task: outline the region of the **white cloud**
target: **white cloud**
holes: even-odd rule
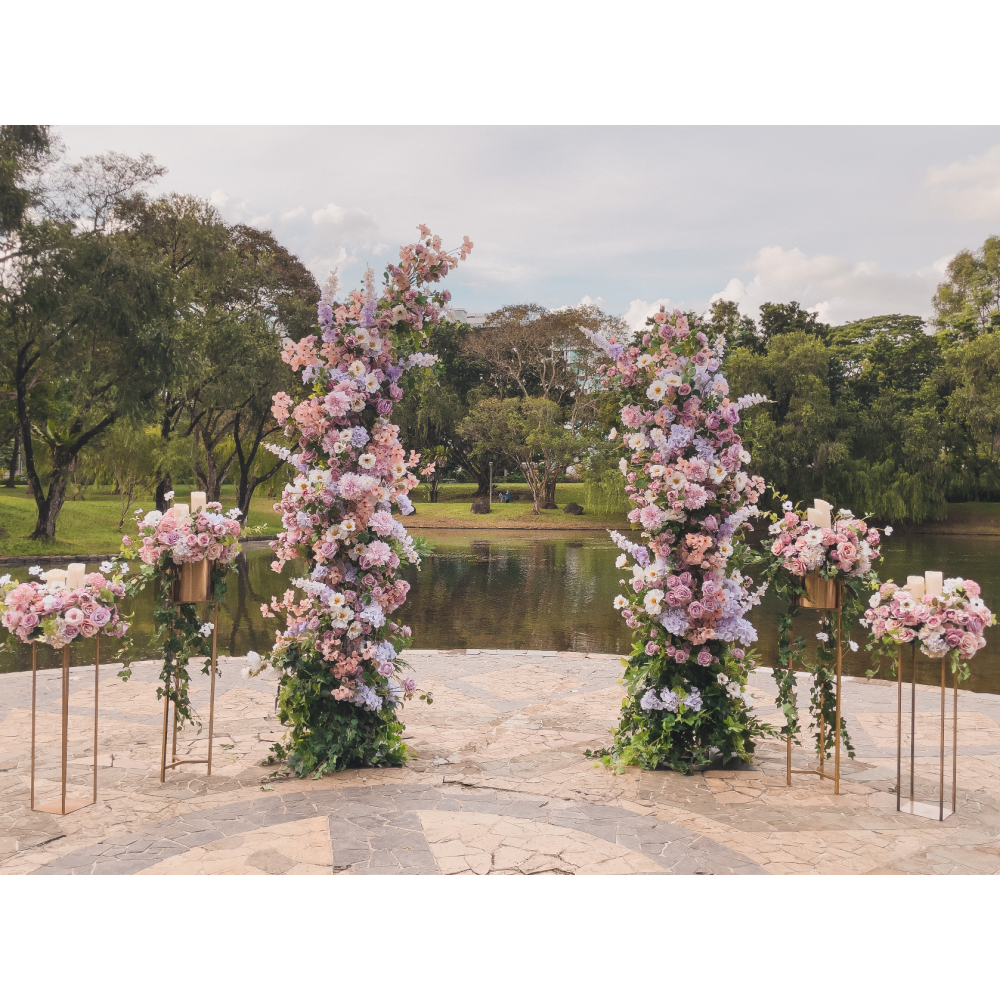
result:
[[[984,153],[971,155],[964,159],[953,162],[944,167],[932,167],[927,172],[925,183],[933,201],[949,209],[963,219],[982,220],[994,219],[1000,216],[1000,145],[995,145]]]
[[[217,189],[212,191],[209,199],[212,205],[221,211],[230,200],[229,196],[223,189]]]
[[[304,207],[300,206],[299,207],[281,214],[280,218],[281,222],[286,223],[291,222],[306,215]]]
[[[248,221],[248,224],[252,227],[259,229],[265,228],[269,226],[271,221],[271,214],[256,216],[251,217]]]
[[[331,202],[326,207],[314,210],[312,214],[313,224],[327,236],[340,241],[353,241],[375,236],[378,229],[374,216],[369,212],[359,209],[345,209]]]
[[[680,307],[668,297],[663,297],[650,302],[640,299],[633,299],[623,317],[630,330],[635,331],[643,327],[647,319],[662,309],[670,310]]]
[[[798,248],[787,250],[779,246],[763,247],[749,265],[755,273],[749,282],[734,277],[710,301],[724,299],[736,302],[743,313],[756,318],[760,306],[765,302],[797,301],[806,309],[817,312],[822,322],[843,323],[867,316],[898,312],[926,316],[930,315],[931,299],[950,256],[943,257],[927,267],[908,273],[886,271],[873,261],[854,263],[833,255],[817,254],[810,257]]]

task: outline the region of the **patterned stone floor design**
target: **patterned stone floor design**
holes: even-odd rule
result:
[[[797,776],[786,786],[784,744],[768,741],[750,769],[713,769],[688,777],[668,772],[611,772],[583,758],[583,750],[604,745],[621,701],[618,657],[531,651],[410,651],[410,660],[423,688],[434,690],[434,704],[409,703],[403,711],[412,760],[401,769],[351,771],[313,781],[276,777],[261,763],[283,731],[274,714],[274,683],[240,678],[241,659],[223,659],[217,688],[213,775],[207,779],[203,764],[179,769],[159,784],[161,707],[155,697],[157,664],[137,664],[132,681],[121,683],[113,667],[101,667],[98,733],[98,803],[64,817],[28,811],[31,674],[0,674],[0,874],[569,874],[1000,873],[1000,697],[962,692],[959,705],[958,812],[943,823],[895,812],[895,684],[845,680],[845,715],[858,755],[845,763],[840,796],[817,777]],[[70,795],[84,796],[92,780],[93,667],[70,673]],[[59,670],[39,674],[36,771],[41,801],[57,791],[61,683]],[[918,689],[916,776],[918,797],[936,796],[938,699],[934,689]],[[772,680],[765,669],[752,677],[757,710],[764,719],[775,718]],[[182,755],[204,756],[208,737],[189,730],[178,743]],[[192,701],[207,716],[208,679],[198,675]],[[811,764],[804,749],[793,757],[796,768]]]

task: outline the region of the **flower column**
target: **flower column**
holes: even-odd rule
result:
[[[722,337],[710,338],[689,317],[676,313],[655,315],[639,346],[628,347],[588,334],[613,360],[604,371],[604,387],[618,389],[626,403],[621,414],[629,456],[619,463],[633,507],[628,520],[642,528],[643,545],[612,531],[612,537],[624,552],[615,565],[632,573],[625,592],[614,601],[636,638],[625,674],[626,694],[614,745],[598,754],[610,765],[664,766],[686,772],[709,761],[711,751],[748,760],[764,728],[747,712],[753,702],[744,689],[752,662],[740,647],[756,640],[756,632],[743,615],[760,600],[741,571],[747,547],[738,540],[743,523],[757,512],[754,505],[764,487],[763,481],[740,470],[750,459],[736,430],[741,408],[764,400],[754,396],[731,402],[720,365],[726,343]]]
[[[428,294],[424,287],[443,278],[473,247],[467,238],[455,253],[442,252],[440,239],[421,226],[422,241],[402,248],[398,265],[389,265],[379,294],[370,270],[363,289],[338,300],[336,279],[326,285],[318,309],[319,335],[285,342],[282,358],[301,375],[309,396],[298,404],[284,392],[274,396],[273,412],[299,450],[270,447],[299,471],[274,508],[281,513],[284,530],[272,545],[277,557],[272,566],[278,572],[289,558],[308,560],[309,574],[293,581],[301,595],[291,591],[262,609],[266,616],[282,615],[286,620],[271,653],[259,664],[280,672],[279,719],[290,728],[289,743],[275,745],[274,754],[302,776],[359,765],[400,765],[407,755],[396,710],[417,688],[397,654],[410,643],[410,629],[388,618],[405,600],[409,585],[395,576],[401,561],[420,563],[414,542],[392,514],[393,503],[405,514],[413,510],[407,495],[418,481],[411,471],[420,455],[405,453],[390,415],[403,394],[408,369],[432,365],[437,358],[417,350],[427,344],[423,324],[435,322],[451,297],[447,291]]]

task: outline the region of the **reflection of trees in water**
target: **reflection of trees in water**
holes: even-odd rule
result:
[[[439,548],[418,573],[406,573],[413,587],[402,611],[403,620],[412,627],[421,647],[535,648],[616,651],[627,648],[627,633],[610,604],[618,588],[614,563],[617,551],[606,545],[587,545],[584,541],[540,539],[521,543],[474,539],[471,552],[465,547]]]

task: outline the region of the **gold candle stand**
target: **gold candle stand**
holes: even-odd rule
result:
[[[207,776],[211,776],[213,747],[215,682],[217,667],[217,644],[218,602],[210,599],[211,565],[207,559],[200,562],[181,565],[179,577],[174,583],[172,594],[174,603],[213,603],[213,617],[209,719],[208,746],[208,756],[201,759],[182,758],[177,756],[177,736],[178,724],[176,706],[174,706],[171,760],[167,762],[167,746],[170,698],[165,690],[162,737],[160,781],[165,782],[166,771],[182,764],[207,764]],[[175,690],[179,689],[179,681],[175,680]]]
[[[60,798],[35,806],[35,766],[37,677],[36,642],[32,641],[32,688],[31,733],[30,794],[30,811],[44,812],[59,815],[64,815],[95,803],[97,799],[98,688],[99,678],[99,634],[95,639],[94,733],[93,754],[93,791],[91,800],[67,797],[69,677],[70,648],[68,644],[62,648],[61,788]]]
[[[937,806],[915,800],[914,786],[915,752],[916,686],[916,641],[909,643],[911,654],[911,712],[909,798],[903,798],[901,794],[902,778],[902,646],[897,652],[897,811],[941,821],[955,813],[957,797],[957,763],[958,675],[954,673],[951,809],[945,811],[945,777],[946,680],[945,657],[941,656],[941,691],[939,761],[939,801]]]
[[[825,772],[826,737],[823,696],[822,690],[820,697],[820,751],[818,768],[806,769],[792,769],[792,736],[787,736],[786,783],[791,787],[793,774],[812,774],[834,782],[834,794],[839,795],[841,732],[842,643],[841,635],[842,617],[842,583],[821,577],[817,570],[804,576],[805,595],[801,595],[798,600],[799,607],[817,610],[836,611],[836,635],[837,639],[836,662],[836,690],[834,770],[832,774]]]

